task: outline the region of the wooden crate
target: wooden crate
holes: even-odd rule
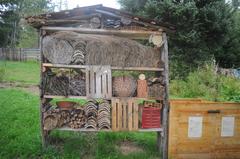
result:
[[[112,130],[115,131],[134,131],[138,130],[138,105],[136,101],[136,100],[128,98],[124,99],[125,98],[119,99],[115,98],[113,99],[112,100]]]
[[[210,159],[214,158],[219,159],[240,159],[240,103],[224,103],[210,102],[199,100],[175,100],[170,102],[171,106],[170,105],[169,149],[169,158],[180,159],[203,159]]]
[[[88,98],[103,98],[110,99],[112,96],[112,82],[111,67],[109,66],[104,66],[100,65],[102,66],[88,66],[86,69],[86,93]]]

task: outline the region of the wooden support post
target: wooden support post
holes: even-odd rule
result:
[[[161,142],[161,146],[160,146],[162,150],[162,159],[167,159],[168,157],[168,137],[169,113],[169,105],[168,96],[169,92],[168,88],[169,84],[169,80],[168,73],[169,75],[168,60],[168,46],[166,33],[163,33],[163,41],[165,41],[162,48],[162,54],[161,58],[164,62],[165,64],[165,68],[163,74],[164,74],[165,84],[165,93],[163,102],[162,123],[163,129]]]
[[[43,106],[46,101],[47,100],[43,98],[43,85],[42,80],[43,82],[42,71],[43,68],[42,65],[43,60],[44,56],[43,58],[42,45],[42,30],[40,30],[40,54],[41,58],[40,71],[41,69],[40,73],[41,71],[40,76],[40,100],[41,98],[40,107],[40,120],[41,132],[42,142],[42,146],[45,148],[47,146],[48,142],[48,138],[49,132],[44,130],[43,119]]]

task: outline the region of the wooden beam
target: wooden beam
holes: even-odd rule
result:
[[[167,159],[168,157],[168,134],[169,116],[169,83],[169,79],[168,74],[169,76],[168,56],[168,45],[166,33],[163,33],[163,41],[165,41],[165,43],[163,45],[163,50],[161,58],[165,65],[165,69],[163,73],[164,74],[164,78],[166,83],[165,88],[165,93],[163,103],[163,110],[162,123],[163,129],[161,142],[162,154],[162,159]]]
[[[84,129],[86,128],[75,129],[67,127],[61,127],[63,128],[58,128],[55,130],[68,131],[73,131],[80,132],[78,131],[85,132],[95,132],[99,131],[110,132],[113,130],[109,129],[111,130],[107,129],[101,129],[103,130],[94,129]]]
[[[72,69],[76,68],[81,69],[85,69],[88,67],[85,65],[71,65],[57,64],[45,63],[41,64],[45,67],[61,68],[70,68],[68,69],[74,68]]]
[[[129,71],[149,71],[160,72],[165,70],[163,68],[147,67],[114,67],[114,66],[110,68],[113,70]],[[45,67],[61,68],[74,68],[85,69],[89,66],[87,65],[69,65],[59,64],[43,63],[42,66]]]
[[[92,34],[107,35],[111,35],[128,38],[131,39],[149,39],[149,38],[152,34],[157,35],[162,35],[162,32],[160,31],[145,31],[121,30],[103,29],[92,29],[82,28],[64,27],[43,27],[40,29],[48,31],[72,31],[85,34]]]
[[[87,99],[87,97],[85,96],[64,96],[50,95],[44,95],[44,98],[56,98],[60,99],[65,98],[80,99]]]
[[[138,129],[139,132],[162,132],[164,130],[161,128],[153,128],[149,129]]]

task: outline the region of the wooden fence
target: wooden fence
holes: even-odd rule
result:
[[[0,60],[5,60],[18,61],[35,60],[40,60],[40,49],[36,48],[0,48]]]

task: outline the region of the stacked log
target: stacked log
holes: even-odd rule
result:
[[[61,110],[60,113],[60,118],[58,122],[58,127],[61,127],[67,125],[70,121],[71,117],[70,119],[70,111],[68,110]]]
[[[51,130],[58,127],[58,122],[61,116],[60,115],[60,109],[51,107],[50,109],[45,112],[44,113],[43,118],[44,130]]]
[[[148,81],[148,96],[152,98],[155,98],[161,100],[163,99],[165,89],[164,85],[164,81],[163,77],[158,77],[160,78],[149,78]]]
[[[74,129],[78,129],[82,128],[98,130],[105,129],[111,129],[110,116],[111,109],[110,104],[108,101],[98,102],[94,100],[91,100],[86,103],[84,107],[75,108],[71,110],[65,110],[58,108],[51,107],[48,111],[44,112],[44,129],[47,130],[51,130],[55,128],[58,128],[66,126],[71,128]]]
[[[69,127],[75,129],[83,128],[86,122],[86,117],[83,109],[74,109],[71,113],[70,123],[69,121],[68,125]]]

